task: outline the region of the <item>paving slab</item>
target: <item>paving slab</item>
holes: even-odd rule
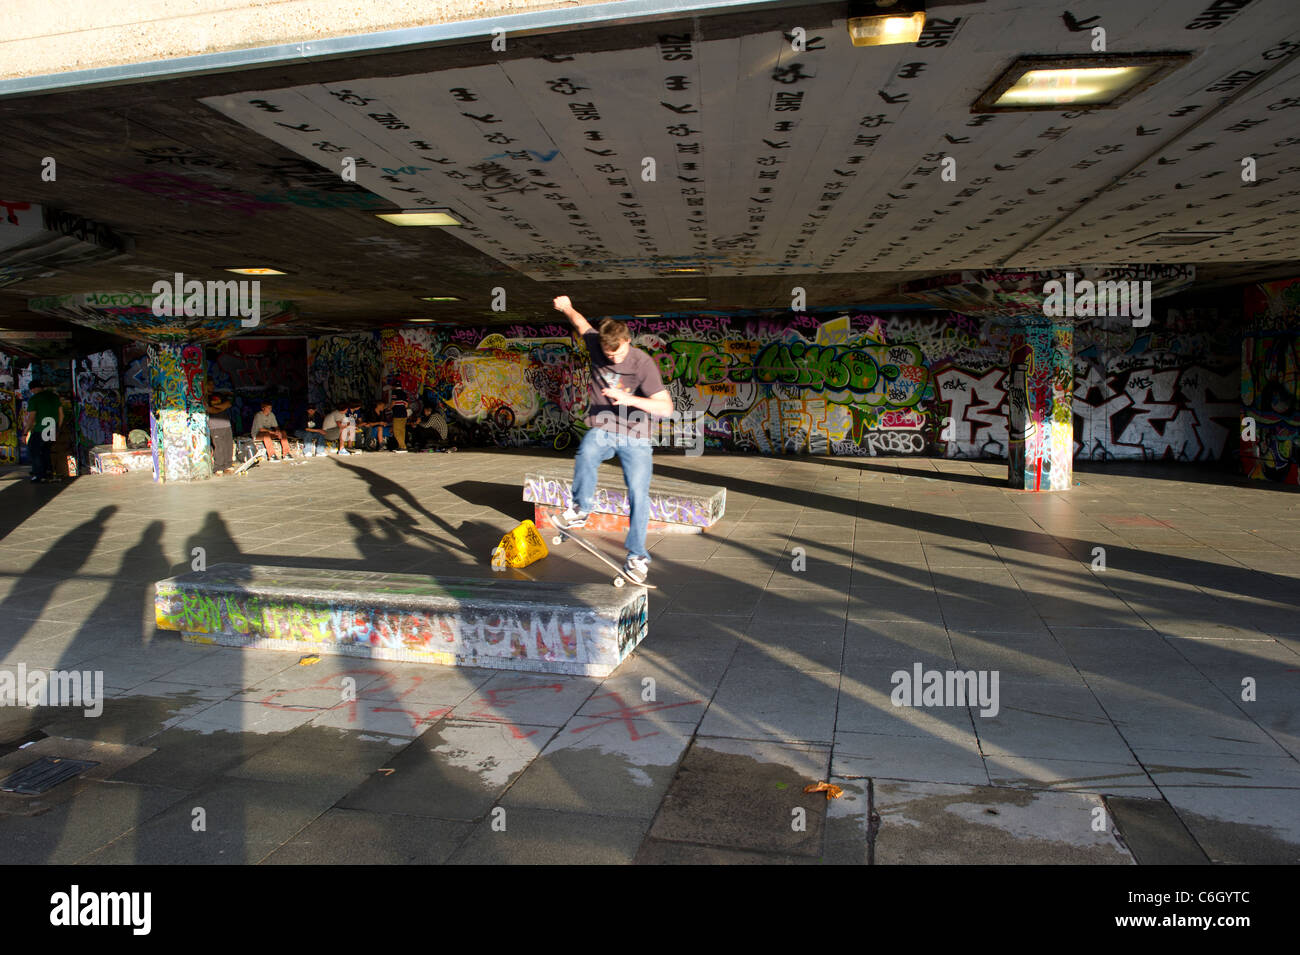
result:
[[[555,728],[446,720],[392,756],[364,782],[339,802],[340,808],[468,821],[480,819],[545,747],[555,733]]]
[[[187,793],[164,810],[85,858],[86,862],[97,864],[244,864],[260,862],[334,804],[342,794],[335,787],[311,788],[301,783],[286,784],[250,779],[221,778],[201,789]]]
[[[829,742],[833,734],[839,678],[835,672],[798,670],[775,661],[751,665],[733,664],[711,702],[698,731],[702,736],[721,736],[738,738]]]
[[[881,818],[875,845],[876,864],[1133,864],[1132,855],[1119,839],[1110,824],[1100,797],[1087,794],[1027,791],[1001,788],[877,780],[874,785],[874,805]],[[1102,831],[1094,830],[1094,821],[1104,818]]]
[[[0,865],[68,865],[78,863],[119,837],[180,802],[188,795],[183,789],[83,778],[59,784],[51,793],[64,790],[59,799],[43,811],[33,814],[7,814],[0,810]]]
[[[263,860],[265,864],[310,865],[436,865],[444,863],[475,827],[470,823],[364,811],[352,809],[330,809]]]
[[[831,770],[834,775],[852,779],[883,778],[988,785],[989,776],[975,736],[902,736],[886,734],[871,734],[836,731]]]
[[[654,815],[672,780],[678,763],[690,740],[690,728],[656,719],[657,713],[639,720],[613,714],[604,718],[578,715],[555,736],[540,755],[534,759],[502,800],[501,805],[650,819]]]
[[[733,849],[753,850],[821,857],[826,800],[821,794],[804,794],[803,787],[827,779],[829,748],[820,746],[697,737],[683,761],[650,831],[650,837],[668,842],[682,842]]]
[[[491,865],[544,864],[583,865],[629,864],[633,862],[645,835],[647,824],[645,820],[533,809],[499,807],[500,813],[479,824],[449,861],[454,864]]]
[[[1212,862],[1218,864],[1259,865],[1294,865],[1300,862],[1300,818],[1295,809],[1300,795],[1295,789],[1198,786],[1194,787],[1164,786],[1160,791]]]

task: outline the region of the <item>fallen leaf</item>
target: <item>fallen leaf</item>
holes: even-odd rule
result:
[[[804,788],[805,793],[825,792],[828,800],[840,798],[843,792],[842,787],[822,781]]]
[[[298,665],[306,666],[315,664],[320,662],[320,656],[313,654],[309,654],[300,658]]]

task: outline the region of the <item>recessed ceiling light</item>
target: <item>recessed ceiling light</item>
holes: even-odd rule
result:
[[[453,296],[423,296],[418,298],[422,301],[431,302],[457,302],[462,300],[459,297]]]
[[[228,268],[224,271],[240,274],[251,275],[283,275],[288,273],[274,269],[268,268]]]
[[[693,303],[706,302],[708,298],[698,297],[681,297],[677,298],[670,298],[669,302],[688,303]]]
[[[917,42],[924,27],[925,17],[922,0],[853,0],[849,6],[847,27],[853,46],[870,46]]]
[[[446,210],[410,210],[397,213],[377,213],[376,216],[382,220],[398,226],[436,226],[441,227],[458,226],[462,224],[461,220]]]
[[[1054,110],[1067,107],[1110,108],[1124,103],[1191,58],[1189,53],[1154,53],[1150,54],[1111,54],[1096,56],[1026,56],[1018,58],[972,105],[971,112],[981,113],[1035,110]]]

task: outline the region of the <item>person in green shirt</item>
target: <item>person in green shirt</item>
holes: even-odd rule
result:
[[[58,430],[63,424],[63,410],[57,394],[46,387],[42,381],[34,380],[31,385],[32,393],[28,401],[24,420],[25,434],[31,465],[31,482],[53,480],[51,464],[51,449],[55,442]]]

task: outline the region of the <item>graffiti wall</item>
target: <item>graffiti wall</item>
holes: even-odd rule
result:
[[[12,356],[0,351],[0,465],[19,464],[19,430],[21,424],[16,392],[15,371]]]
[[[379,333],[361,333],[348,335],[335,335],[309,339],[307,343],[307,401],[331,407],[343,401],[355,399],[363,401],[380,395],[383,364]]]
[[[1246,287],[1244,302],[1246,326],[1242,341],[1241,400],[1242,424],[1244,431],[1242,452],[1244,470],[1252,478],[1294,484],[1300,483],[1300,278]],[[1252,423],[1255,441],[1246,441]]]
[[[150,395],[147,349],[143,343],[133,343],[123,347],[122,376],[125,410],[125,433],[135,430],[149,431],[150,425],[149,401]]]
[[[760,312],[628,320],[635,344],[654,357],[686,428],[702,431],[706,447],[717,450],[869,456],[927,453],[959,458],[1007,459],[1009,451],[1009,363],[1016,326],[938,310],[823,309],[802,313]],[[1235,316],[1213,308],[1158,308],[1149,328],[1134,328],[1130,319],[1091,319],[1074,324],[1071,382],[1058,367],[1050,381],[1066,389],[1067,400],[1054,402],[1053,415],[1072,415],[1073,440],[1052,451],[1057,458],[1207,461],[1235,453],[1240,375]],[[570,446],[584,432],[586,354],[564,323],[522,326],[400,330],[311,340],[307,383],[311,397],[368,397],[380,395],[383,380],[398,380],[411,396],[443,405],[456,435],[476,444]],[[686,444],[685,435],[664,431],[665,443]]]
[[[82,465],[89,465],[91,449],[99,445],[111,445],[113,433],[122,431],[124,420],[124,404],[119,378],[117,356],[111,349],[79,358],[74,361],[74,384],[77,403],[77,454]]]
[[[269,401],[280,425],[291,431],[304,425],[307,403],[307,340],[302,338],[264,339],[233,339],[207,349],[207,372],[216,391],[230,394],[234,400],[229,415],[235,435],[247,434],[262,402]]]
[[[151,344],[148,348],[151,401],[150,435],[155,480],[161,482],[200,480],[211,476],[212,464],[207,415],[203,403],[204,356],[201,345]]]
[[[1129,318],[1093,319],[1076,327],[1074,362],[1074,436],[1076,457],[1091,460],[1135,459],[1140,460],[1214,461],[1235,453],[1238,429],[1240,364],[1237,352],[1238,314],[1218,308],[1158,308],[1149,328],[1134,328]]]

